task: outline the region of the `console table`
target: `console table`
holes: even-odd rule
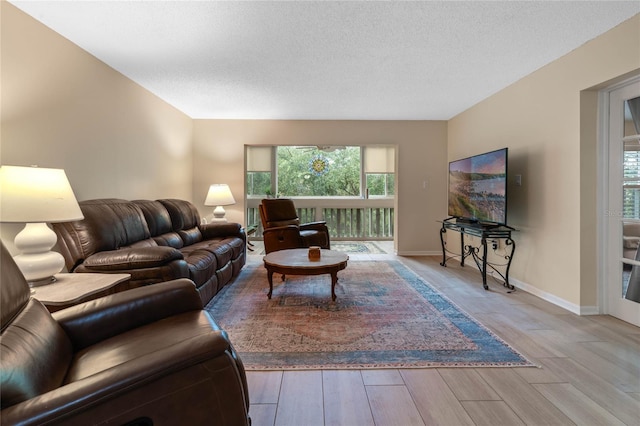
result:
[[[509,283],[509,271],[515,250],[516,245],[511,237],[511,233],[517,231],[513,228],[505,225],[484,224],[475,222],[463,222],[459,221],[454,218],[448,218],[441,221],[442,225],[440,232],[440,238],[442,247],[443,259],[440,264],[446,267],[446,262],[450,259],[459,257],[461,266],[464,266],[466,257],[471,256],[482,273],[483,288],[488,290],[487,279],[487,267],[492,269],[501,276],[504,281],[503,285],[509,289],[514,291],[514,286]],[[488,241],[495,241],[504,240],[505,250],[508,252],[503,256],[507,263],[503,265],[498,265],[487,260],[488,250]],[[448,231],[460,233],[460,255],[447,250],[444,235]],[[476,247],[469,244],[465,246],[465,235],[477,237],[481,239],[480,247]],[[504,274],[497,269],[496,266],[507,266]],[[453,254],[447,258],[447,253]]]

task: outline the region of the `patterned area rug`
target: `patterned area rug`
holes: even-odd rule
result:
[[[380,254],[387,253],[374,243],[366,241],[360,242],[331,241],[331,249],[334,250],[347,253],[370,254]],[[263,249],[261,254],[266,254]]]
[[[271,300],[267,299],[268,288],[266,271],[261,264],[247,265],[233,284],[225,288],[207,307],[221,327],[227,331],[247,370],[298,369],[401,368],[426,367],[533,366],[530,362],[423,280],[399,261],[351,261],[346,269],[340,272],[335,302],[330,301],[330,276],[287,276],[284,282],[274,273],[274,292]]]

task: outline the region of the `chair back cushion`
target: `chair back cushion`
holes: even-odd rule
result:
[[[24,278],[6,248],[2,244],[1,251],[1,279],[0,284],[2,327],[0,338],[1,353],[0,362],[0,375],[1,405],[2,409],[34,397],[61,386],[72,358],[72,347],[70,341],[62,329],[40,302],[30,298],[30,290]]]
[[[299,226],[300,222],[293,200],[284,198],[276,198],[272,199],[263,199],[260,209],[260,213],[263,221],[263,228],[267,228],[291,225]]]

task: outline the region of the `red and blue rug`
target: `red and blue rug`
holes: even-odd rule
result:
[[[331,249],[337,251],[348,253],[365,254],[377,254],[386,253],[385,250],[381,249],[376,243],[368,241],[331,241]],[[259,253],[263,255],[266,254],[263,248],[263,250]]]
[[[300,369],[349,369],[388,368],[534,366],[529,361],[400,262],[396,261],[350,261],[346,269],[340,272],[335,302],[330,301],[330,276],[287,276],[284,282],[274,274],[274,292],[271,300],[267,299],[268,288],[266,271],[262,265],[247,265],[235,281],[214,298],[207,307],[221,327],[227,331],[247,370]]]

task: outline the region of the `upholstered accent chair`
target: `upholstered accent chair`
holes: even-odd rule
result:
[[[249,401],[244,369],[226,334],[202,307],[202,302],[192,280],[180,279],[132,289],[74,306],[51,314],[42,303],[31,297],[29,286],[3,244],[1,248],[0,315],[1,319],[0,356],[1,420],[6,425],[39,425],[43,424],[86,425],[92,424],[137,425],[249,425]]]
[[[329,232],[325,221],[319,221],[301,224],[293,200],[285,198],[276,198],[272,199],[263,199],[259,207],[260,214],[263,227],[263,235],[266,254],[275,251],[296,248],[304,248],[312,246],[318,246],[325,249],[330,249],[330,241]]]

